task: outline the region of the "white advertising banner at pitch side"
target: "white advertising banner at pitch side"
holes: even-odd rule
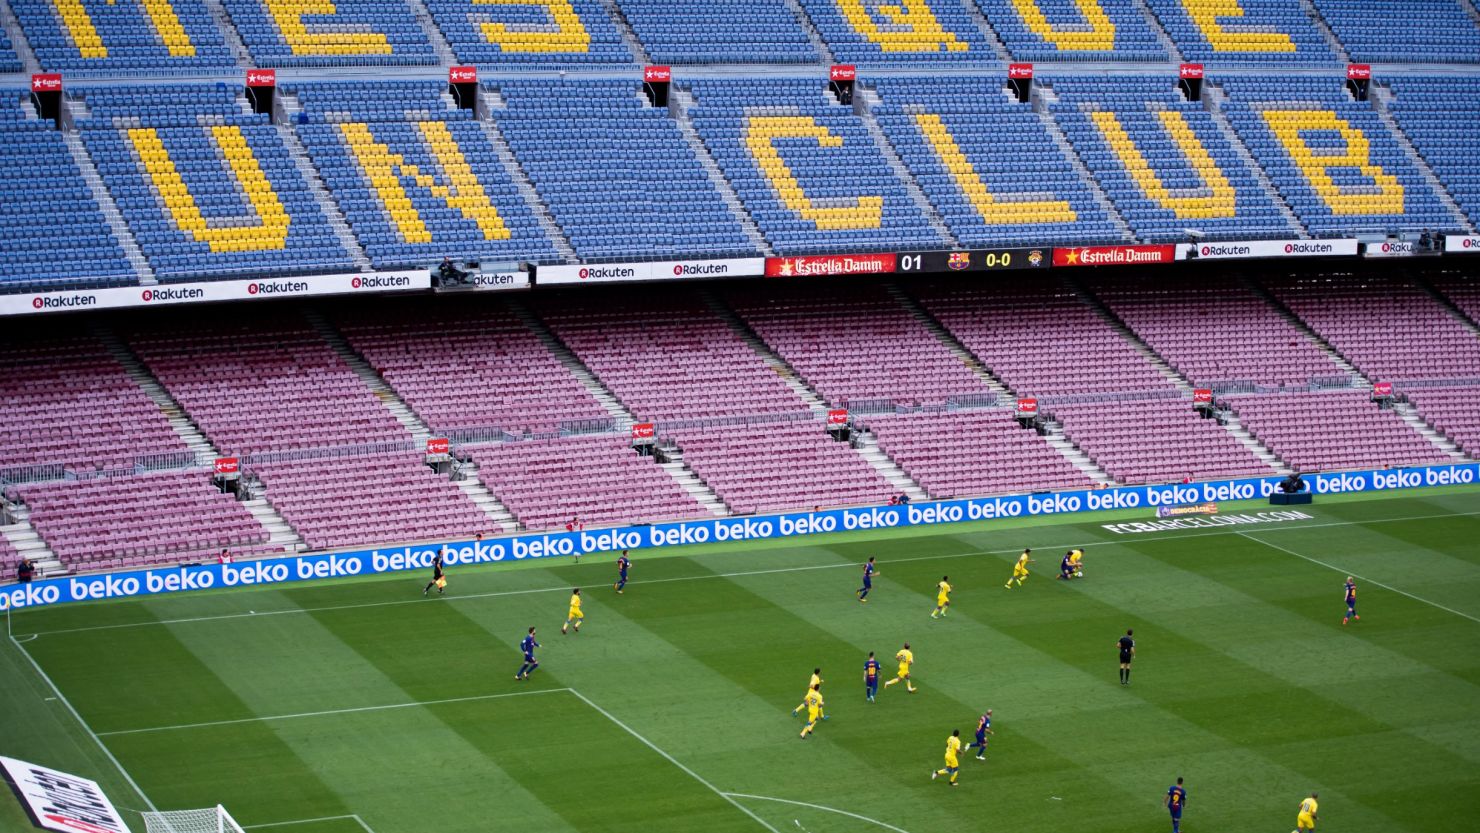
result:
[[[28,807],[34,819],[45,829],[67,833],[129,833],[129,829],[97,783],[91,780],[12,758],[0,757],[0,763],[14,784],[21,799]]]
[[[1273,258],[1319,256],[1355,256],[1358,252],[1358,241],[1354,239],[1332,240],[1230,241],[1226,242],[1204,243],[1197,246],[1197,259]]]
[[[112,308],[157,306],[187,303],[252,300],[274,298],[424,290],[430,288],[430,274],[424,270],[413,272],[384,272],[169,284],[7,295],[0,295],[0,315],[11,315]]]
[[[540,285],[559,285],[564,284],[638,282],[666,280],[684,280],[763,275],[766,261],[762,258],[699,260],[604,264],[538,266],[536,273],[536,283]]]

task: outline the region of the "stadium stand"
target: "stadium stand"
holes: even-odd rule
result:
[[[1273,394],[1232,397],[1228,401],[1249,433],[1261,441],[1291,467],[1306,473],[1375,467],[1451,462],[1445,454],[1418,434],[1393,411],[1380,409],[1371,401],[1369,391],[1335,391],[1312,394]]]
[[[501,162],[484,128],[472,121],[472,112],[454,107],[444,83],[435,81],[308,83],[291,88],[301,109],[297,133],[375,268],[427,266],[448,255],[462,260],[504,262],[519,260],[548,264],[559,259],[551,241]]]
[[[553,331],[639,421],[671,421],[807,413],[807,406],[716,311],[707,306],[696,292],[679,290],[666,296],[633,298],[624,293],[605,293],[591,297],[589,289],[536,300],[535,308]]]
[[[1169,57],[1134,0],[975,0],[1014,58],[1029,61],[1075,61],[1098,60],[1165,61]]]
[[[1273,64],[1287,66],[1329,66],[1338,62],[1325,37],[1299,0],[1146,0],[1146,4],[1187,61],[1222,66],[1236,64]]]
[[[151,326],[142,322],[128,335],[129,344],[215,446],[229,456],[311,451],[324,448],[409,443],[411,436],[323,339],[292,312],[285,310],[234,314],[228,318],[173,322]]]
[[[281,137],[264,115],[249,114],[238,90],[219,85],[89,88],[82,94],[89,116],[77,120],[82,139],[152,269],[161,280],[278,276],[354,269],[352,264]]]
[[[593,425],[611,420],[607,412],[527,327],[501,301],[462,298],[455,307],[430,298],[387,304],[370,301],[342,311],[334,320],[349,342],[432,430],[458,441],[502,439],[503,435],[548,435],[575,424]]]
[[[65,567],[74,571],[214,560],[221,549],[229,547],[237,557],[253,557],[282,551],[268,544],[269,532],[236,498],[213,487],[208,471],[176,470],[71,482],[65,481],[29,484],[7,489],[30,508],[30,523]]]
[[[357,544],[377,544],[471,538],[476,533],[493,534],[498,528],[492,519],[480,510],[458,486],[424,465],[419,452],[369,454],[312,462],[293,461],[250,465],[250,470],[265,487],[264,495],[312,550],[329,549]]]
[[[1480,287],[1473,282],[1454,276],[1450,276],[1444,279],[1434,281],[1433,285],[1463,313],[1467,316],[1471,323],[1480,323]]]
[[[826,252],[867,252],[944,246],[870,135],[862,118],[837,103],[816,80],[764,80],[748,81],[702,81],[691,85],[698,104],[690,112],[694,125],[759,228],[778,255]]]
[[[66,471],[74,474],[110,470],[131,470],[141,462],[178,466],[191,464],[193,457],[160,410],[95,336],[80,332],[52,336],[31,327],[17,327],[8,334],[0,354],[0,402],[4,403],[5,419],[0,422],[0,479],[61,478]]]
[[[23,69],[23,65],[16,53],[8,34],[0,28],[0,73],[20,73]]]
[[[1398,125],[1473,225],[1480,222],[1480,150],[1473,140],[1473,133],[1463,125],[1480,123],[1480,78],[1451,77],[1447,78],[1411,78],[1394,79],[1389,86],[1394,98],[1387,105]]]
[[[798,19],[783,0],[681,0],[675,3],[653,3],[646,0],[618,0],[617,5],[653,61],[659,64],[778,64],[819,63],[823,60],[809,40]]]
[[[56,0],[11,0],[10,4],[43,70],[76,73],[123,73],[147,71],[155,74],[234,70],[235,61],[203,0],[128,0],[104,2]]]
[[[996,62],[1000,60],[988,37],[977,24],[967,6],[973,0],[908,0],[891,6],[875,5],[864,0],[800,0],[802,6],[838,62],[861,65]]]
[[[16,575],[15,571],[22,558],[20,554],[14,547],[8,539],[0,534],[0,581],[8,581]]]
[[[1480,63],[1480,30],[1473,19],[1462,10],[1461,5],[1466,0],[1406,0],[1377,3],[1354,0],[1311,0],[1312,4],[1346,49],[1354,62],[1401,63],[1413,61],[1416,56],[1442,56],[1447,63]]]
[[[1192,284],[1184,280],[1153,281],[1130,285],[1111,280],[1093,286],[1094,293],[1169,365],[1198,387],[1220,392],[1244,390],[1304,389],[1313,384],[1348,385],[1350,376],[1296,327],[1239,279],[1205,273]]]
[[[680,449],[683,460],[723,501],[735,515],[804,508],[830,507],[883,502],[896,493],[886,480],[846,444],[829,438],[821,421],[767,422],[734,428],[691,428],[660,431],[659,442],[672,442]]]
[[[555,530],[574,520],[590,526],[610,525],[635,519],[668,520],[706,517],[710,514],[651,458],[637,455],[626,435],[601,434],[463,447],[478,465],[482,481],[528,530]]]
[[[634,58],[601,0],[534,0],[528,4],[477,0],[425,0],[425,4],[460,62],[486,67],[501,66],[564,66],[633,64]]]
[[[1371,103],[1353,101],[1340,78],[1288,77],[1266,79],[1226,76],[1218,81],[1228,98],[1223,110],[1257,162],[1313,236],[1351,235],[1355,232],[1445,230],[1455,228],[1458,220],[1444,207],[1395,137],[1381,121]]]
[[[833,286],[817,284],[768,287],[765,293],[738,291],[727,294],[729,304],[756,333],[833,407],[845,407],[857,411],[891,411],[898,407],[952,404],[987,404],[995,394],[879,284],[858,284],[841,293]]]
[[[1184,478],[1205,479],[1216,476],[1261,476],[1273,474],[1272,470],[1214,420],[1196,416],[1189,398],[1118,401],[1111,403],[1049,404],[1045,409],[1062,424],[1065,435],[1116,481],[1127,484],[1178,482]]]
[[[1170,382],[1072,290],[1052,278],[1011,287],[956,280],[913,283],[909,289],[929,312],[1003,383],[1020,396],[1053,397],[1079,397],[1106,394],[1148,393],[1171,396],[1175,390]]]
[[[1407,277],[1361,278],[1320,277],[1305,279],[1268,279],[1265,284],[1290,309],[1372,381],[1387,381],[1401,387],[1402,383],[1417,380],[1480,380],[1480,339],[1440,303]]]
[[[499,84],[498,91],[507,105],[492,112],[516,158],[579,256],[584,260],[623,259],[669,255],[673,257],[755,255],[754,248],[666,110],[650,106],[633,81],[582,81],[577,84],[543,81],[518,81]]]
[[[26,91],[0,91],[0,171],[0,241],[7,267],[0,277],[0,292],[121,285],[137,282],[134,272],[69,150],[66,137],[49,122],[35,119],[21,103]]]
[[[1475,405],[1480,396],[1480,387],[1440,387],[1408,388],[1403,393],[1404,397],[1414,408],[1420,417],[1435,430],[1454,443],[1471,458],[1480,457],[1480,409]]]
[[[876,437],[880,449],[932,497],[937,498],[1015,493],[1030,490],[1090,488],[1092,481],[1034,431],[1021,428],[1008,407],[889,415],[865,415],[861,425]]]
[[[1078,76],[1052,78],[1049,83],[1059,102],[1050,108],[1078,155],[1141,242],[1183,242],[1190,227],[1209,240],[1288,237],[1295,232],[1255,174],[1238,155],[1232,143],[1201,103],[1186,100],[1169,76],[1142,78]]]
[[[1031,105],[1007,96],[1000,78],[967,78],[945,82],[924,78],[882,78],[873,83],[883,102],[872,109],[881,129],[956,239],[967,245],[995,246],[1007,243],[1100,243],[1122,239],[1122,232],[1096,200],[1091,185],[1081,179]]]
[[[435,64],[438,60],[426,33],[404,0],[222,0],[222,5],[258,67],[313,67],[353,65],[406,66]]]

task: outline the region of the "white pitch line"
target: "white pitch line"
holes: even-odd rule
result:
[[[341,815],[304,819],[290,820],[278,822],[249,825],[244,825],[242,829],[256,829],[291,826],[329,821],[342,820],[352,820],[358,818],[350,814]]]
[[[191,729],[260,722],[308,718],[450,704],[481,701],[542,694],[569,692],[569,688],[554,688],[511,692],[434,700],[288,714],[195,723],[160,726],[102,732],[99,736],[115,736]]]
[[[1378,581],[1362,576],[1350,571],[1270,542],[1265,541],[1243,532],[1238,532],[1240,536],[1255,542],[1283,552],[1301,559],[1353,577],[1433,607],[1480,624],[1480,618],[1454,609]]]
[[[106,630],[239,619],[276,615],[299,614],[481,599],[569,591],[569,583],[553,587],[501,591],[442,597],[434,600],[422,598],[302,608],[294,608],[256,613],[240,613],[101,625],[41,631],[33,635],[58,635]],[[633,586],[732,578],[858,567],[857,562],[846,562],[697,575],[628,582]],[[1271,525],[1260,531],[1311,529],[1480,515],[1480,511],[1414,516],[1278,526]],[[1017,555],[1020,548],[996,550],[971,550],[963,552],[889,559],[890,564],[954,559],[986,555]],[[1242,534],[1232,527],[1209,532],[1172,535],[1148,535],[1096,541],[1097,545],[1115,545],[1122,541],[1145,540],[1160,541]],[[1084,540],[1068,543],[1037,545],[1039,549],[1085,546]]]
[[[685,773],[711,791],[738,809],[772,833],[780,833],[777,829],[726,793],[720,790],[707,780],[662,749],[612,714],[573,688],[570,693]]]
[[[103,742],[98,733],[94,732],[89,725],[37,662],[15,638],[11,636],[11,641],[16,644],[17,648],[25,657],[34,670],[53,692],[57,700],[61,702],[77,722],[91,737],[99,748],[151,811],[157,811],[156,806]]]
[[[896,833],[907,833],[909,832],[882,821],[844,810],[806,802],[784,799],[775,797],[736,793],[725,793],[727,797],[741,798],[776,802],[805,807],[834,813],[870,823]]]

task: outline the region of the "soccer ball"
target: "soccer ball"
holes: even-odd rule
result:
[[[1084,576],[1082,570],[1077,570],[1074,574],[1075,578],[1080,578]]]

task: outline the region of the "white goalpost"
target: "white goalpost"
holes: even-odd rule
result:
[[[244,833],[243,829],[220,804],[213,808],[159,812],[146,812],[141,814],[146,827],[146,833]]]

